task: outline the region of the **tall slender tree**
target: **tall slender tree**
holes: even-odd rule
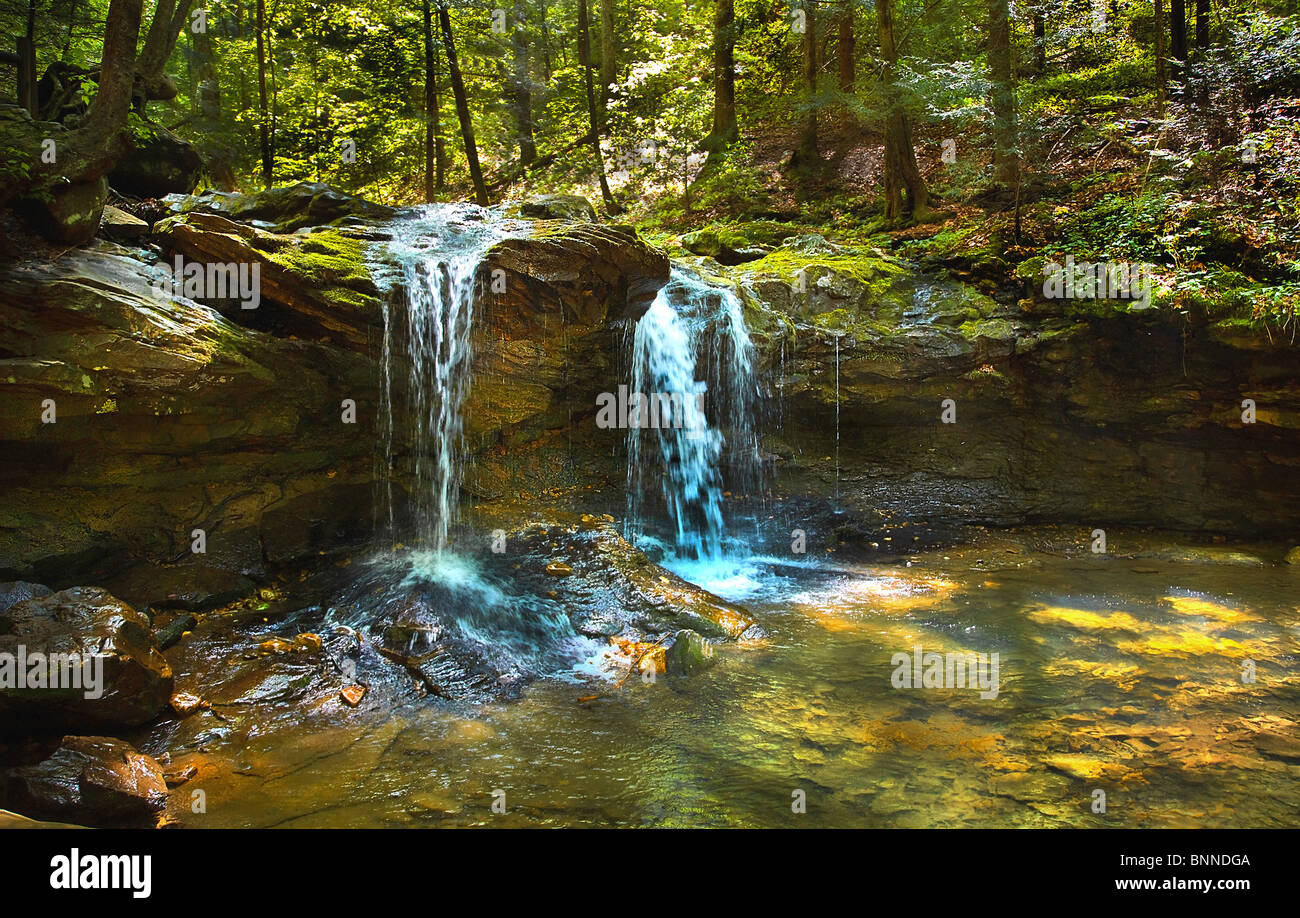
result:
[[[475,136],[467,95],[459,63],[447,3],[439,0],[438,11],[440,30],[448,65],[448,69],[467,161],[476,201],[481,206],[488,206],[489,199],[479,161]]]
[[[271,187],[274,180],[274,137],[270,118],[267,80],[268,58],[265,4],[265,0],[256,0],[256,17],[255,26],[258,69],[259,111],[259,144],[261,156],[262,180],[265,187]]]
[[[591,68],[589,13],[587,0],[579,0],[578,14],[579,22],[578,52],[580,65],[583,72],[589,119],[591,145],[597,168],[598,181],[603,201],[607,211],[612,212],[619,210],[613,196],[607,180],[600,143],[601,131],[601,122],[598,104],[594,89]]]

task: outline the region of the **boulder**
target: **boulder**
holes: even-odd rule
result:
[[[54,592],[51,588],[40,584],[23,581],[12,581],[8,582],[0,582],[0,614],[15,604],[29,599],[47,596]]]
[[[7,769],[0,773],[0,804],[39,819],[74,821],[79,824],[102,827],[151,826],[166,804],[167,788],[161,767],[153,758],[138,752],[128,743],[107,736],[64,736],[55,754],[36,764]]]
[[[534,219],[561,220],[572,222],[596,222],[598,218],[595,209],[585,197],[565,194],[551,194],[537,197],[521,204],[519,210],[521,216]]]
[[[100,232],[105,238],[120,242],[135,242],[144,238],[149,232],[149,224],[142,220],[112,205],[106,205],[104,209]]]
[[[30,661],[31,654],[77,654],[84,660],[99,656],[99,698],[90,687],[19,687],[8,682],[0,690],[0,728],[7,730],[46,731],[135,726],[149,722],[166,706],[173,690],[173,673],[154,643],[148,618],[97,587],[78,587],[16,603],[0,615],[0,652],[18,658],[20,645]]]
[[[290,233],[304,227],[321,225],[350,218],[377,220],[392,219],[396,212],[391,208],[343,193],[323,183],[300,182],[293,185],[276,187],[252,194],[212,191],[187,196],[173,195],[167,199],[173,213],[181,214],[194,212],[211,214],[234,220],[260,224],[264,228],[284,233]]]
[[[192,190],[198,182],[203,170],[203,160],[194,146],[161,126],[149,123],[146,130],[133,132],[129,150],[118,161],[108,175],[109,184],[119,193],[142,198],[153,198],[175,193],[186,193]]]

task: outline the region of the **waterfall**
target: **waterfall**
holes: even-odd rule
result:
[[[381,435],[384,446],[386,504],[390,529],[397,523],[392,483],[398,450],[409,458],[413,491],[404,499],[420,538],[428,548],[440,551],[447,546],[450,527],[457,517],[462,469],[463,407],[470,383],[471,337],[478,271],[484,252],[502,236],[480,208],[458,205],[426,208],[393,226],[393,238],[386,248],[388,258],[379,273],[391,293],[385,301],[383,349],[381,359]]]
[[[670,279],[635,327],[631,342],[630,389],[634,396],[649,401],[658,397],[681,412],[655,415],[650,411],[628,412],[627,536],[641,535],[645,522],[645,502],[657,483],[674,535],[678,557],[705,560],[721,559],[724,550],[723,471],[724,459],[734,488],[749,492],[762,488],[755,415],[758,397],[753,351],[739,298],[731,290],[711,285],[676,267]]]

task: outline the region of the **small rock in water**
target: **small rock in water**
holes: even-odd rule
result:
[[[1285,557],[1285,562],[1291,564],[1300,565],[1300,546],[1295,546],[1289,550]]]
[[[341,697],[345,703],[352,707],[359,705],[365,695],[367,690],[365,686],[355,684],[346,687],[340,691]]]
[[[548,575],[559,577],[568,577],[574,572],[571,566],[562,562],[552,562],[547,564],[545,570]]]
[[[677,632],[674,643],[665,654],[665,667],[668,674],[675,675],[689,675],[710,665],[713,661],[713,648],[705,638],[693,631],[685,630]]]
[[[296,636],[294,643],[302,650],[306,652],[313,652],[322,650],[322,642],[320,637],[314,633],[303,633]]]
[[[295,644],[280,638],[272,638],[261,642],[258,646],[259,650],[265,654],[274,654],[291,652],[297,648]]]
[[[172,695],[170,699],[170,706],[176,713],[182,716],[187,716],[199,710],[208,706],[200,697],[189,693],[180,692]]]

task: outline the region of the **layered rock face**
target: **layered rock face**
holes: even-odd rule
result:
[[[330,548],[373,531],[383,304],[366,262],[372,246],[384,240],[387,212],[317,185],[302,185],[261,196],[211,195],[176,200],[176,213],[153,228],[163,253],[100,242],[58,257],[0,267],[0,448],[8,457],[0,476],[0,575],[58,584],[95,574],[103,581],[132,559],[251,572]],[[504,481],[503,453],[551,441],[609,382],[620,343],[619,320],[640,314],[668,274],[668,260],[624,228],[541,220],[528,238],[506,240],[489,253],[480,271],[480,303],[468,436],[485,463],[477,480]],[[248,310],[235,294],[197,301],[156,292],[178,255],[187,263],[258,266],[261,302]],[[564,462],[567,445],[536,460],[520,478],[532,488],[576,478]],[[505,272],[505,292],[488,292],[497,269]],[[304,227],[304,221],[326,218],[336,225]]]
[[[746,298],[749,319],[771,380],[766,444],[781,457],[779,483],[784,493],[831,500],[850,513],[822,526],[829,540],[868,542],[890,526],[948,529],[965,524],[1075,523],[1087,527],[1134,524],[1239,536],[1290,536],[1300,525],[1300,512],[1290,493],[1300,455],[1300,347],[1242,321],[1213,321],[1095,301],[1046,301],[1039,292],[1018,302],[998,302],[956,282],[927,279],[883,255],[854,255],[808,239],[788,242],[763,259],[725,272]],[[1255,423],[1243,422],[1246,399],[1253,400]]]

